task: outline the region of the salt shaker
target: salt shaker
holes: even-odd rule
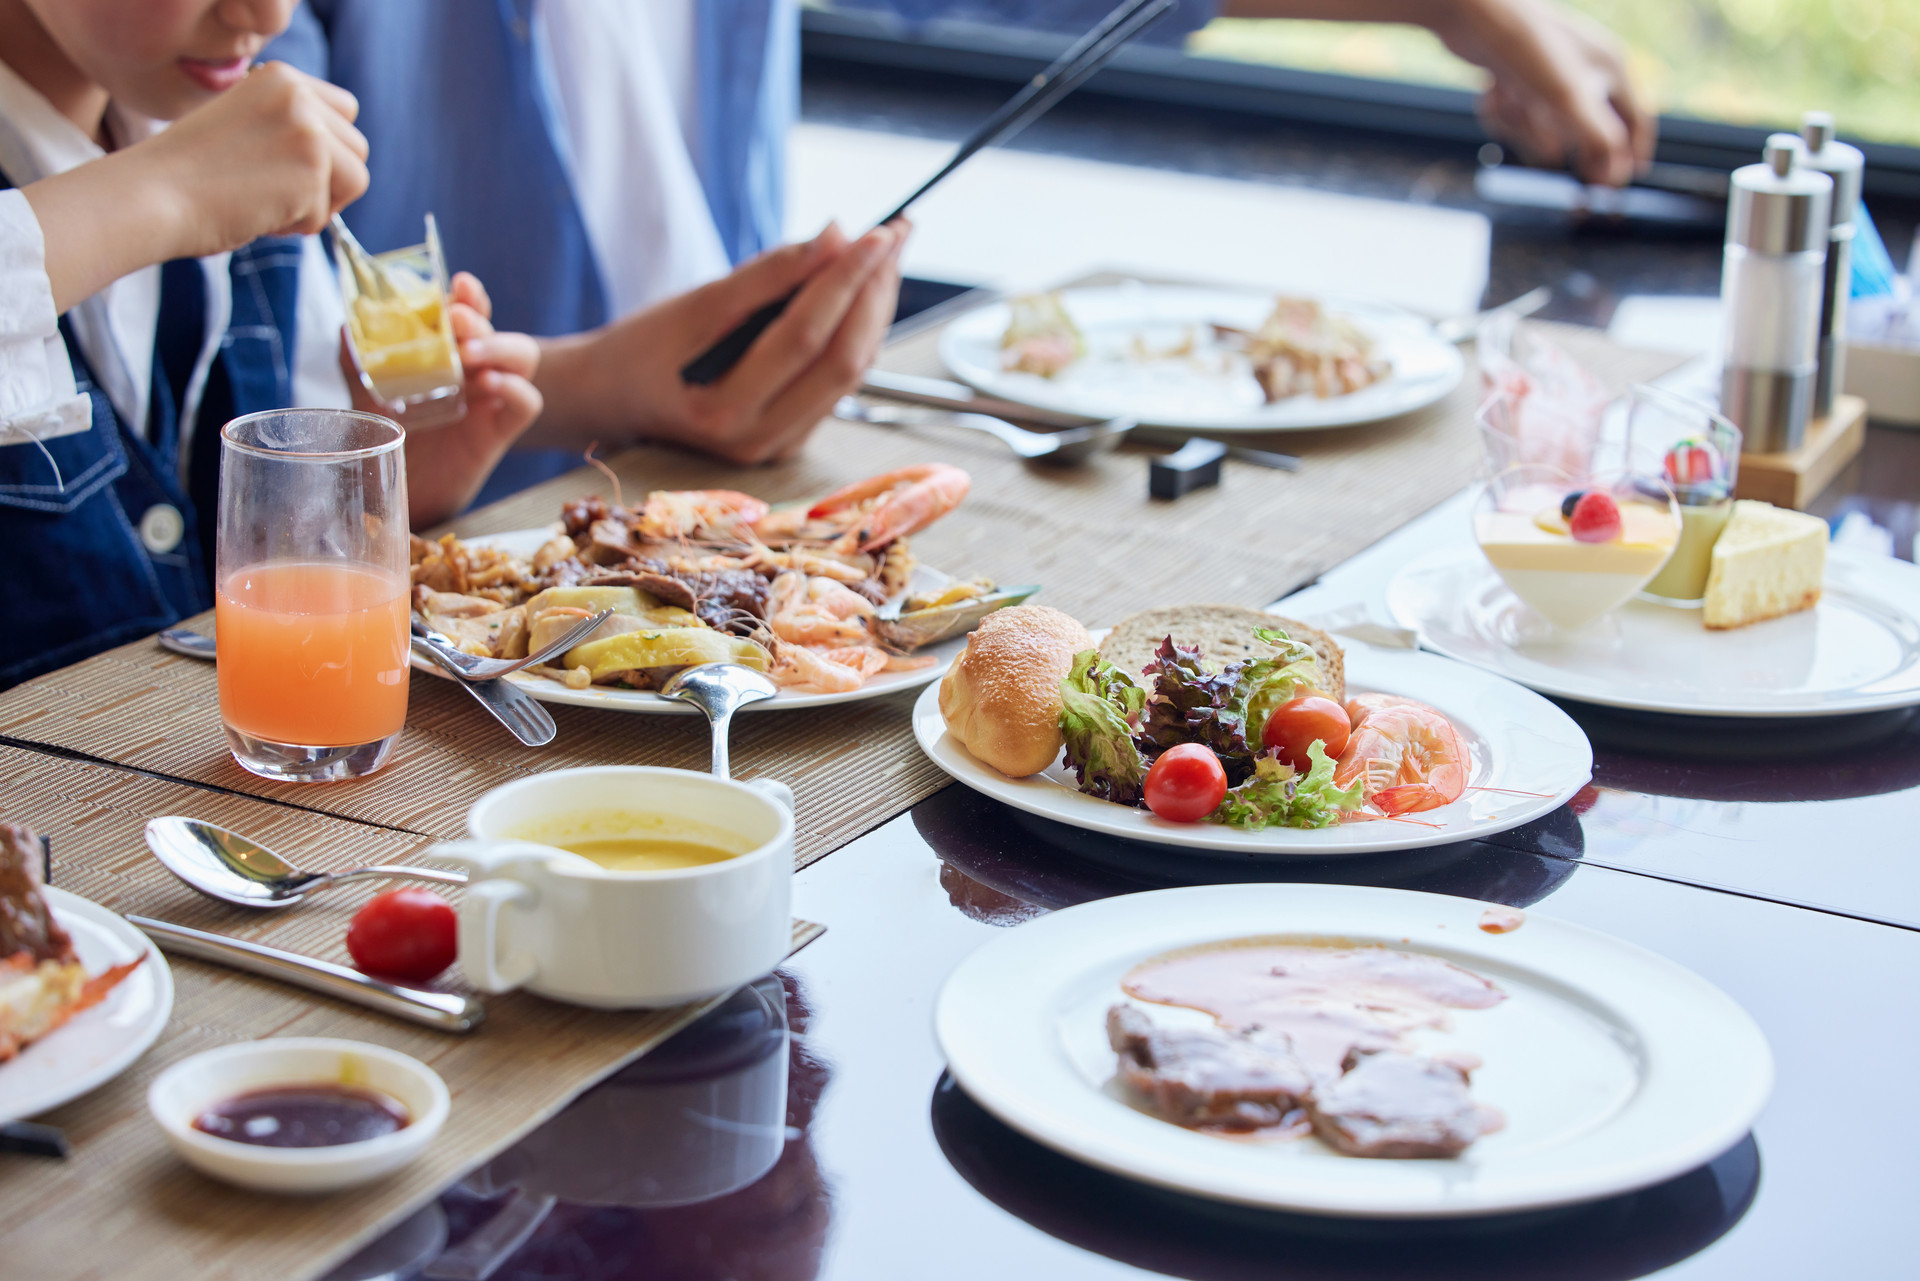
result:
[[[1746,452],[1766,453],[1796,449],[1803,440],[1818,375],[1818,346],[1833,179],[1801,165],[1799,139],[1777,134],[1766,143],[1763,163],[1741,167],[1732,176],[1722,284],[1723,329],[1721,409],[1743,432]]]
[[[1817,419],[1831,414],[1834,396],[1844,387],[1844,365],[1846,350],[1846,309],[1851,290],[1851,244],[1855,234],[1855,218],[1862,187],[1864,156],[1860,149],[1834,139],[1832,117],[1826,112],[1808,111],[1804,116],[1800,133],[1803,166],[1825,173],[1834,181],[1818,344],[1818,369],[1810,414]]]

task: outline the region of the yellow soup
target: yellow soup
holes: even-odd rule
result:
[[[661,871],[694,867],[720,862],[749,852],[752,843],[725,829],[687,818],[634,811],[608,810],[577,813],[537,820],[505,833],[509,837],[566,849],[612,871]]]

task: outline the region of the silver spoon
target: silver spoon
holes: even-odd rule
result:
[[[511,659],[483,658],[463,652],[446,636],[429,628],[418,616],[412,620],[412,632],[437,650],[444,657],[440,665],[465,680],[477,682],[492,680],[540,663],[573,647],[614,614],[614,610],[609,607],[583,619],[554,640],[523,658]]]
[[[719,779],[730,779],[728,736],[732,716],[741,706],[776,696],[777,688],[768,677],[743,665],[730,663],[710,663],[687,668],[671,678],[659,692],[661,697],[687,703],[700,709],[707,717],[712,728],[712,774]]]
[[[1031,461],[1067,465],[1078,465],[1096,454],[1115,447],[1137,425],[1134,419],[1124,418],[1047,433],[1028,431],[1004,420],[984,414],[868,403],[846,396],[836,404],[835,417],[884,426],[950,426],[985,432],[998,438],[1022,458]]]
[[[163,816],[147,822],[144,833],[150,850],[172,872],[191,887],[215,899],[243,907],[278,908],[298,903],[305,892],[324,888],[336,882],[366,877],[408,878],[453,885],[466,884],[465,873],[410,866],[380,865],[333,872],[309,872],[294,866],[275,853],[241,835],[209,823],[180,816]]]

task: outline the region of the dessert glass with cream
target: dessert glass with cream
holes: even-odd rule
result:
[[[1514,595],[1560,630],[1584,627],[1634,598],[1667,564],[1680,540],[1682,521],[1670,487],[1660,477],[1630,472],[1604,473],[1579,482],[1557,468],[1530,464],[1505,470],[1489,480],[1475,502],[1473,522],[1476,541]]]
[[[410,429],[444,425],[465,415],[463,372],[451,326],[448,276],[435,218],[426,214],[424,243],[370,255],[372,272],[354,270],[345,245],[335,240],[336,273],[346,309],[350,352],[361,383],[399,423]]]
[[[1636,468],[1659,471],[1672,488],[1682,521],[1681,539],[1670,560],[1641,592],[1641,599],[1682,608],[1699,609],[1706,590],[1713,548],[1731,515],[1742,442],[1740,428],[1704,404],[1660,388],[1639,385],[1631,390],[1628,414],[1628,455]]]

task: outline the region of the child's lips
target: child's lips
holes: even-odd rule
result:
[[[222,92],[231,88],[245,78],[251,66],[252,58],[241,57],[219,60],[184,58],[178,60],[180,67],[187,76],[209,92]]]

